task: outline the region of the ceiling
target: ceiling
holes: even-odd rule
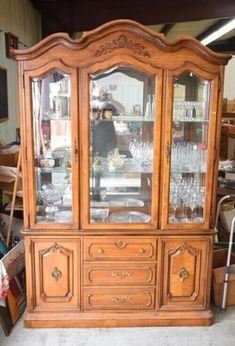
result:
[[[77,32],[81,32],[90,30],[108,21],[116,19],[125,18],[135,20],[145,25],[149,26],[155,30],[165,34],[166,38],[171,41],[175,39],[178,35],[186,34],[201,39],[215,28],[219,28],[223,24],[235,17],[235,0],[175,0],[173,1],[155,0],[73,0],[61,1],[63,0],[31,0],[34,6],[38,9],[41,14],[42,20],[42,35],[45,37],[56,32],[66,32],[73,36]],[[217,51],[231,52],[235,54],[235,29],[233,31],[210,44],[209,47]]]

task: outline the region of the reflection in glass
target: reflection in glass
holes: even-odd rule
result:
[[[36,182],[36,204],[37,222],[49,222],[55,223],[59,222],[66,223],[71,223],[72,207],[71,170],[71,111],[70,107],[71,95],[70,76],[59,71],[55,71],[40,79],[36,78],[32,80],[33,125],[34,135],[35,180]]]
[[[175,78],[174,83],[173,113],[172,118],[173,123],[172,128],[171,168],[171,176],[169,196],[169,223],[204,223],[204,217],[203,212],[205,200],[205,178],[207,167],[208,134],[209,118],[209,108],[210,82],[201,79],[190,72]]]
[[[151,208],[153,153],[153,123],[155,119],[155,78],[149,74],[132,69],[126,66],[120,66],[99,74],[90,76],[90,223],[130,223],[151,222],[150,212]]]

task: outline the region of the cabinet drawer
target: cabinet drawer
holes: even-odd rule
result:
[[[128,264],[124,265],[118,264],[109,264],[104,263],[100,264],[96,264],[92,265],[88,264],[85,264],[84,269],[84,285],[155,285],[156,270],[156,266],[153,264]]]
[[[155,301],[155,288],[144,288],[140,287],[135,289],[129,288],[120,288],[116,289],[104,288],[84,288],[84,309],[117,310],[115,309],[122,310],[130,309],[134,310],[145,309],[145,310],[154,309]]]
[[[151,239],[123,238],[92,238],[88,238],[84,240],[84,259],[88,261],[89,260],[126,260],[141,260],[139,261],[148,260],[156,260],[156,239]]]

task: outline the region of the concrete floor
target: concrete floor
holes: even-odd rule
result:
[[[22,318],[18,322],[13,329],[10,336],[6,337],[0,326],[0,346],[49,346],[53,345],[60,346],[141,346],[208,346],[228,346],[235,345],[235,306],[227,308],[223,313],[219,308],[213,308],[214,316],[214,322],[212,326],[208,327],[166,327],[132,328],[92,328],[40,329],[28,329],[24,328]]]

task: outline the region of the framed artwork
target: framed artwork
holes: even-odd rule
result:
[[[0,67],[0,122],[7,120],[8,120],[8,101],[7,84],[7,70],[4,68]]]
[[[11,54],[11,50],[12,48],[14,49],[18,49],[18,37],[9,32],[5,33],[5,38],[6,50],[6,54],[7,58],[12,58]]]

